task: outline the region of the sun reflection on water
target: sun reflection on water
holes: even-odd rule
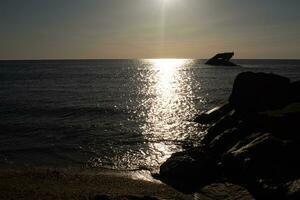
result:
[[[179,87],[178,82],[179,75],[178,72],[178,68],[183,67],[188,61],[189,60],[181,59],[154,59],[149,61],[153,64],[153,68],[158,70],[155,87],[157,91],[158,99],[163,103],[167,104],[168,102],[169,101],[178,96],[175,91],[176,88]]]
[[[199,129],[198,125],[190,120],[197,112],[195,101],[195,89],[197,85],[194,80],[193,67],[195,67],[195,60],[183,59],[148,59],[144,60],[138,60],[130,74],[128,81],[132,93],[128,93],[131,97],[127,105],[131,116],[127,118],[128,124],[128,128],[122,124],[123,132],[119,135],[117,135],[120,148],[116,149],[113,143],[110,149],[113,153],[113,157],[98,158],[91,161],[94,166],[114,166],[111,168],[149,171],[156,170],[172,153],[177,152],[196,144],[195,141],[199,141]],[[144,176],[142,172],[140,176]]]
[[[149,143],[149,150],[154,152],[150,153],[152,158],[149,160],[160,163],[170,156],[174,151],[178,151],[178,142],[185,140],[187,136],[186,129],[186,125],[183,121],[187,119],[192,110],[194,109],[187,99],[190,95],[191,90],[188,76],[186,68],[190,66],[192,60],[186,59],[150,59],[144,61],[149,64],[149,65],[154,73],[150,78],[153,82],[149,89],[154,96],[149,103],[147,112],[144,126],[142,127],[143,133],[152,143]]]
[[[147,117],[147,122],[155,126],[158,126],[162,124],[165,126],[165,122],[173,122],[178,119],[175,113],[179,111],[181,104],[181,100],[186,97],[182,93],[183,87],[186,87],[183,84],[183,78],[181,73],[179,72],[191,61],[187,59],[152,59],[147,61],[149,61],[153,70],[157,73],[151,78],[154,79],[154,83],[152,86],[152,90],[156,97],[152,99],[152,103],[149,111]],[[161,131],[163,127],[159,127]]]

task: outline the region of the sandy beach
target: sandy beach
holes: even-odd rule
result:
[[[162,183],[155,181],[144,180],[138,175],[134,175],[134,173],[115,173],[105,170],[70,169],[60,169],[36,167],[21,167],[17,168],[0,168],[0,199],[103,199],[100,195],[107,195],[114,199],[127,199],[120,197],[125,196],[143,197],[148,196],[155,197],[159,199],[172,199],[185,200],[192,199],[192,196],[182,194]]]

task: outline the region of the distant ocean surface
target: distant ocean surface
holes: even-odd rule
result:
[[[215,67],[205,65],[203,60],[160,59],[148,60],[69,60],[35,61],[0,61],[0,165],[75,166],[84,166],[124,170],[155,169],[173,153],[199,144],[207,127],[196,124],[192,120],[196,114],[225,102],[229,97],[234,79],[237,74],[244,71],[271,72],[288,77],[293,81],[300,80],[300,60],[234,60],[243,67]]]

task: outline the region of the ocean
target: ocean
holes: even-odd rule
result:
[[[204,65],[204,60],[184,59],[139,59],[134,60],[51,60],[29,61],[0,61],[0,166],[45,166],[64,167],[81,166],[119,170],[156,170],[172,153],[199,145],[207,127],[193,122],[193,118],[199,113],[226,102],[230,94],[235,76],[240,72],[247,71],[274,73],[288,77],[293,81],[300,80],[300,60],[235,60],[241,67],[217,67]]]

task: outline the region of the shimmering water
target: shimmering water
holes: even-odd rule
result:
[[[174,152],[199,144],[206,128],[192,122],[193,117],[198,113],[226,101],[230,93],[235,76],[242,71],[258,71],[271,72],[287,76],[294,80],[300,80],[300,61],[268,60],[236,60],[244,67],[215,67],[204,65],[202,60],[176,59],[152,59],[148,60],[85,60],[53,61],[0,61],[0,163],[5,164],[17,164],[68,166],[83,165],[116,169],[155,169]]]

